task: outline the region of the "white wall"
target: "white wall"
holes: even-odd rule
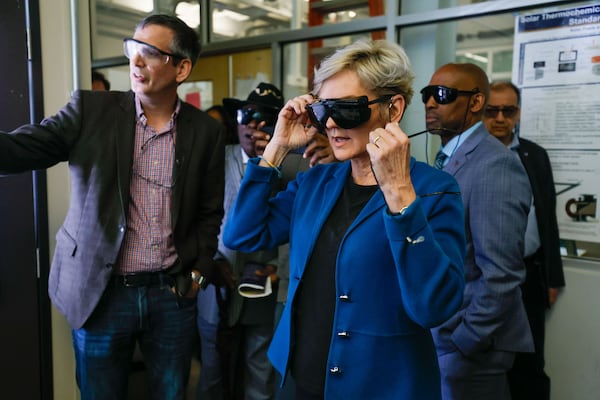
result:
[[[600,266],[597,262],[593,262],[571,259],[564,259],[566,286],[558,298],[554,306],[547,315],[546,358],[546,371],[551,379],[552,400],[597,400],[600,396]]]

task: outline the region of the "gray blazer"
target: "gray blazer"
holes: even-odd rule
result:
[[[62,161],[68,161],[71,181],[71,197],[66,219],[56,235],[56,246],[49,279],[49,294],[53,303],[66,317],[72,328],[77,329],[83,325],[95,308],[111,277],[126,229],[130,179],[136,119],[133,92],[76,91],[69,103],[56,114],[35,125],[25,125],[9,133],[0,132],[0,173],[8,174],[47,168]],[[213,118],[184,102],[177,117],[177,133],[175,150],[174,181],[171,209],[171,224],[179,262],[173,272],[176,276],[178,290],[185,293],[191,284],[190,271],[194,266],[210,277],[223,210],[224,160],[223,130]]]
[[[533,350],[532,338],[519,287],[525,278],[525,267],[523,261],[524,237],[528,212],[532,197],[529,182],[523,166],[516,156],[486,130],[483,123],[458,147],[443,170],[456,177],[460,187],[465,209],[467,241],[467,254],[465,264],[465,275],[466,283],[463,305],[455,315],[439,327],[433,330],[438,356],[459,350],[461,354],[485,359],[485,353],[491,350],[517,352]]]
[[[237,286],[233,291],[229,308],[229,318],[228,323],[231,327],[239,321],[246,324],[273,324],[276,298],[276,287],[274,293],[267,297],[250,299],[242,297],[237,291]],[[228,213],[237,196],[243,175],[243,160],[240,144],[226,146],[225,153],[225,179],[226,183],[224,201],[225,215],[223,219],[223,224],[227,222]],[[247,262],[251,261],[263,264],[269,263],[278,267],[277,254],[277,249],[268,250],[246,253],[232,250],[225,247],[219,235],[218,250],[219,256],[227,259],[232,267],[235,279],[239,284],[239,279]]]

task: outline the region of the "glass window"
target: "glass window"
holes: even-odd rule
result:
[[[440,9],[444,9],[459,6],[488,2],[495,1],[493,0],[421,0],[417,1],[411,0],[401,0],[402,8],[402,14],[407,14]]]
[[[298,29],[326,24],[335,24],[342,23],[384,14],[384,0],[331,0],[327,1],[305,0],[255,1],[230,1],[226,2],[211,0],[211,36],[209,41],[217,41],[261,35],[268,33]]]
[[[320,39],[296,43],[284,46],[283,67],[283,79],[284,84],[283,91],[285,97],[290,98],[310,92],[312,88],[313,71],[322,59],[332,53],[335,49],[351,43],[365,36],[365,34],[359,34]],[[380,37],[383,33],[381,30],[370,33],[371,37]]]
[[[200,11],[199,0],[174,1],[168,8],[154,0],[95,0],[95,7],[90,9],[90,17],[91,27],[90,31],[91,39],[92,60],[98,60],[116,58],[122,59],[119,61],[115,60],[114,63],[126,63],[123,53],[123,47],[122,42],[123,38],[132,36],[137,23],[150,14],[155,12],[174,13],[187,23],[191,27],[199,31],[200,23]]]

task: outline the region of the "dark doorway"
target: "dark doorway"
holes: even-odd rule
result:
[[[2,398],[11,399],[52,399],[51,333],[50,328],[50,307],[47,293],[48,259],[48,241],[45,172],[31,172],[9,177],[0,177],[0,315],[2,327],[0,331],[0,352],[2,356],[1,384]],[[38,0],[2,1],[0,5],[0,51],[4,60],[0,65],[0,130],[10,130],[29,122],[41,120],[42,112],[41,68]]]

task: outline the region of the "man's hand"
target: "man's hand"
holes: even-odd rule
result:
[[[560,292],[561,291],[557,288],[550,288],[548,289],[549,301],[549,305],[552,306],[553,306]]]
[[[269,276],[271,283],[275,283],[278,279],[278,277],[276,273],[277,269],[277,267],[273,265],[269,264],[268,264],[263,267],[263,268],[255,270],[255,274],[259,276]]]
[[[234,281],[233,276],[232,268],[229,262],[225,259],[217,259],[213,261],[213,272],[211,282],[213,284],[217,287],[228,287],[229,289],[233,289],[235,285]]]
[[[335,157],[332,150],[327,136],[320,134],[316,134],[313,138],[308,144],[304,152],[303,157],[310,159],[309,167],[312,167],[319,163],[323,164],[332,162],[336,161]]]

